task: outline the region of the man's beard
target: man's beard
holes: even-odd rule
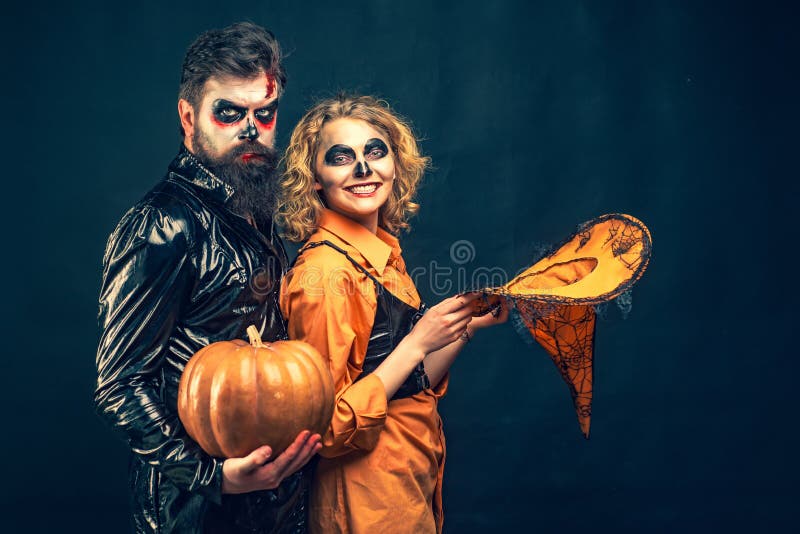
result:
[[[278,159],[276,150],[254,141],[246,141],[219,157],[211,156],[207,149],[209,142],[207,137],[196,128],[192,138],[194,155],[218,178],[233,188],[234,193],[227,203],[227,207],[234,212],[245,217],[250,213],[261,231],[268,232],[267,225],[269,225],[273,214],[276,192],[276,179]],[[241,156],[248,153],[257,155],[244,162]]]

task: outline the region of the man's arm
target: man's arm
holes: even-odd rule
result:
[[[200,492],[219,503],[222,483],[222,462],[206,454],[185,432],[174,409],[167,407],[162,396],[162,367],[171,334],[188,300],[195,275],[189,252],[192,245],[189,241],[185,219],[169,215],[152,206],[130,211],[111,236],[106,250],[100,298],[99,320],[102,331],[97,356],[98,380],[95,401],[97,411],[127,442],[135,454],[158,469],[177,486],[185,490]]]

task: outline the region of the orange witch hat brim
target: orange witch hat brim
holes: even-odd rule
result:
[[[641,277],[649,261],[652,245],[649,229],[636,218],[622,214],[608,214],[584,223],[551,254],[535,263],[504,286],[479,290],[487,297],[476,307],[476,314],[480,314],[501,298],[516,310],[524,327],[548,353],[570,389],[582,432],[588,439],[591,413],[594,340],[596,320],[594,306],[612,300],[627,290]]]

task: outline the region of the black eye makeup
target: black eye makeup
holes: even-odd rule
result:
[[[352,148],[346,145],[338,144],[329,148],[324,155],[324,161],[326,165],[333,166],[338,166],[350,164],[356,159],[355,153]]]
[[[263,108],[256,110],[254,113],[255,119],[264,124],[271,123],[275,117],[275,113],[278,107],[278,101],[276,101]]]
[[[389,152],[388,148],[382,140],[377,138],[372,138],[365,143],[364,154],[366,160],[376,160],[385,157]]]
[[[221,99],[214,102],[212,106],[212,112],[215,119],[221,123],[226,124],[232,124],[238,122],[245,116],[247,111],[246,108],[234,105],[233,103],[224,99]]]

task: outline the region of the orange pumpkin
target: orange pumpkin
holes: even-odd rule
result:
[[[198,351],[188,362],[181,377],[178,394],[178,413],[187,433],[210,455],[224,458],[245,456],[261,445],[270,445],[274,458],[285,450],[302,430],[323,434],[329,425],[333,413],[334,393],[332,379],[327,365],[317,350],[303,341],[282,341],[263,343],[256,327],[250,326],[247,330],[251,344],[239,340],[216,342]]]

